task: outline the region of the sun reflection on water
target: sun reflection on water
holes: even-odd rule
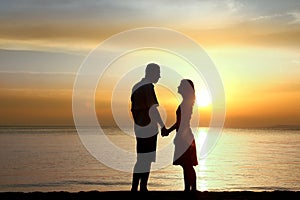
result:
[[[197,184],[198,188],[197,189],[201,191],[206,191],[208,190],[207,183],[206,178],[205,180],[207,170],[206,161],[206,159],[202,159],[198,161],[198,166],[196,166],[197,180]]]
[[[198,160],[202,159],[201,154],[201,150],[203,149],[204,143],[206,140],[208,132],[206,128],[198,128],[194,135],[197,149],[197,152]]]
[[[195,136],[194,134],[197,149],[198,165],[195,167],[197,175],[197,189],[201,191],[208,191],[207,182],[205,178],[207,176],[206,171],[207,173],[206,159],[201,157],[201,149],[202,149],[207,136],[207,129],[205,128],[198,128],[196,132],[195,130]]]

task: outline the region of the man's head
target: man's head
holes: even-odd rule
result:
[[[157,64],[153,63],[149,63],[146,67],[145,74],[145,78],[149,80],[149,81],[153,83],[157,83],[160,77],[160,66]]]

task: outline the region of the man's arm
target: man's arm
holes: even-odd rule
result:
[[[150,119],[153,120],[159,124],[161,128],[161,135],[163,136],[167,136],[168,134],[167,130],[163,121],[157,108],[158,107],[157,103],[156,105],[154,105],[150,108],[149,113]]]
[[[149,115],[151,120],[153,120],[159,124],[161,128],[165,127],[165,125],[157,108],[159,106],[156,104],[152,106],[149,111]]]

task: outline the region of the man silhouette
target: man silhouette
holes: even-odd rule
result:
[[[147,186],[152,162],[155,162],[156,158],[157,137],[158,133],[158,124],[160,125],[162,133],[166,133],[166,129],[164,123],[161,118],[160,114],[157,108],[159,104],[156,96],[154,88],[154,84],[157,83],[160,77],[160,66],[154,63],[150,63],[146,66],[144,78],[133,86],[131,96],[131,111],[134,121],[134,130],[136,138],[136,144],[137,158],[136,162],[134,166],[131,191],[137,191],[140,183],[140,191],[148,191]]]

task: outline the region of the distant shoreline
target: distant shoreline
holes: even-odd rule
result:
[[[238,129],[261,130],[265,129],[274,130],[300,130],[300,125],[273,125],[275,126],[257,127],[223,127],[223,129]],[[0,125],[0,128],[72,128],[76,129],[76,126],[74,125]],[[102,128],[120,128],[117,126],[102,126]],[[98,126],[85,126],[81,128],[98,128]],[[208,127],[198,127],[201,128],[210,128]],[[131,128],[130,126],[127,128]]]
[[[279,191],[263,192],[241,191],[237,191],[229,192],[231,191],[215,192],[202,192],[198,191],[194,193],[188,193],[180,191],[159,191],[141,192],[119,191],[108,191],[104,192],[96,191],[90,191],[70,192],[61,191],[57,192],[0,192],[0,200],[39,200],[62,199],[67,200],[82,199],[86,200],[93,199],[116,199],[116,198],[124,200],[125,199],[131,200],[136,199],[146,200],[147,199],[156,200],[161,199],[166,200],[170,200],[193,199],[198,200],[229,199],[233,200],[242,199],[250,200],[259,199],[269,200],[274,199],[300,199],[300,191]]]

